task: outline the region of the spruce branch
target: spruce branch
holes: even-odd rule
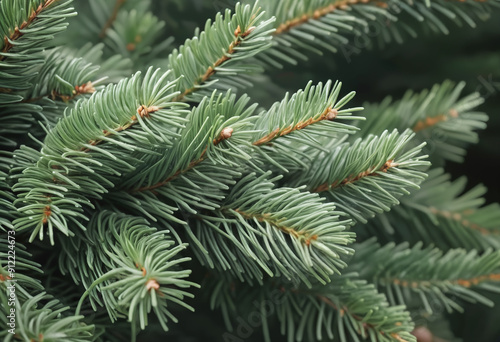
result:
[[[67,25],[65,22],[67,18],[75,14],[69,5],[72,1],[62,0],[48,0],[28,1],[23,0],[24,6],[20,4],[15,5],[15,1],[4,1],[0,9],[0,17],[2,24],[0,27],[0,37],[2,37],[0,44],[0,60],[2,63],[1,69],[5,70],[14,77],[1,87],[7,94],[10,90],[27,88],[26,82],[33,76],[27,74],[23,67],[32,65],[41,62],[38,53],[50,45],[48,43],[54,34],[63,31]],[[7,65],[11,67],[6,69]],[[19,49],[15,48],[19,45]]]
[[[149,215],[154,222],[158,215],[168,220],[181,221],[171,216],[177,206],[189,212],[196,212],[196,207],[205,209],[219,207],[214,200],[221,200],[235,177],[241,176],[242,164],[251,158],[251,146],[249,142],[253,133],[254,112],[256,105],[249,105],[249,99],[246,95],[238,98],[229,91],[224,94],[214,91],[211,96],[204,99],[187,117],[188,122],[173,141],[172,146],[160,149],[158,153],[143,157],[144,166],[139,165],[129,177],[120,183],[120,192],[113,192],[110,196],[111,202],[114,198],[127,199],[127,207],[132,210],[153,211],[156,215]],[[158,213],[157,207],[170,208],[162,214]]]
[[[288,341],[314,341],[326,339],[345,342],[351,339],[368,339],[372,341],[408,342],[417,340],[409,333],[414,329],[409,314],[402,306],[391,306],[384,295],[378,292],[374,286],[361,279],[356,274],[350,273],[337,278],[325,286],[316,284],[311,288],[305,288],[279,278],[265,280],[263,286],[251,286],[223,276],[218,279],[211,277],[207,279],[206,285],[210,292],[210,301],[212,309],[221,309],[230,333],[232,329],[233,317],[248,317],[248,310],[259,310],[263,328],[264,341],[271,341],[268,322],[278,320],[281,334],[286,335]]]
[[[261,281],[263,271],[269,275],[282,275],[288,279],[297,278],[310,285],[309,275],[323,283],[329,282],[331,276],[346,266],[339,256],[352,253],[346,245],[353,241],[354,236],[345,230],[350,224],[350,220],[341,220],[334,206],[323,202],[319,196],[315,194],[301,192],[297,189],[285,188],[274,188],[273,180],[268,180],[269,173],[256,177],[252,173],[236,183],[219,209],[212,214],[198,213],[192,221],[195,229],[187,228],[190,240],[194,240],[192,245],[199,250],[197,254],[202,263],[216,269],[229,271],[241,279]],[[214,259],[212,255],[218,255],[218,259]],[[235,254],[241,257],[234,259]]]
[[[416,93],[409,91],[399,101],[394,101],[389,97],[379,104],[364,104],[365,109],[366,121],[360,124],[361,134],[365,135],[372,134],[379,134],[386,129],[396,128],[402,130],[410,128],[417,133],[415,141],[427,141],[429,153],[443,159],[461,162],[465,153],[465,148],[468,144],[478,142],[478,137],[476,130],[485,128],[488,117],[484,113],[476,111],[476,107],[483,103],[481,96],[477,93],[461,97],[461,93],[466,84],[463,82],[456,84],[450,81],[446,81],[441,84],[437,84],[431,89]]]
[[[415,25],[408,25],[407,21],[398,20],[405,13],[419,24],[429,26],[433,31],[448,34],[448,22],[452,22],[460,26],[465,23],[471,27],[475,27],[478,20],[485,20],[490,8],[498,6],[497,0],[481,2],[475,1],[454,2],[437,0],[429,1],[408,1],[393,0],[385,1],[361,0],[345,1],[333,0],[301,1],[286,0],[278,3],[270,1],[263,2],[265,11],[276,16],[275,26],[276,30],[273,34],[273,48],[259,56],[267,63],[275,67],[281,67],[281,61],[296,64],[296,59],[307,60],[306,52],[312,51],[322,55],[322,50],[326,50],[336,53],[339,49],[347,56],[359,52],[360,48],[352,44],[353,39],[362,38],[367,47],[371,47],[375,39],[381,45],[394,41],[402,43],[405,36],[416,37]],[[382,33],[373,38],[370,34],[370,25],[376,25]]]
[[[23,7],[17,7],[13,15],[6,16],[6,13],[2,11],[2,19],[5,19],[6,21],[2,26],[3,30],[2,34],[3,38],[0,47],[2,49],[0,55],[0,61],[2,61],[9,57],[8,52],[16,45],[16,41],[20,39],[26,33],[22,31],[29,31],[31,25],[32,25],[39,20],[41,15],[45,15],[47,11],[51,6],[54,7],[59,0],[40,0],[32,4],[31,2],[29,6]],[[6,9],[13,8],[11,4],[5,4],[2,7]],[[10,34],[8,36],[5,28],[8,28]],[[65,1],[65,3],[69,3],[71,1]],[[8,17],[11,22],[7,22]],[[23,22],[18,25],[21,20]]]
[[[306,23],[311,20],[318,20],[323,17],[340,9],[344,10],[351,6],[361,4],[366,4],[372,2],[377,6],[383,8],[387,8],[387,3],[383,1],[367,0],[355,0],[351,1],[336,1],[329,4],[322,7],[315,8],[312,13],[308,12],[285,21],[281,22],[274,33],[276,35],[282,34],[289,31],[295,27]]]
[[[169,56],[169,66],[173,71],[173,78],[182,77],[175,89],[181,92],[174,100],[181,101],[187,100],[199,102],[207,92],[200,92],[204,89],[210,92],[214,89],[232,88],[230,80],[238,75],[255,72],[256,67],[242,62],[245,60],[266,49],[270,46],[270,34],[273,30],[270,25],[274,19],[262,20],[263,14],[256,2],[253,6],[237,3],[233,15],[230,10],[226,10],[224,14],[218,13],[213,23],[209,19],[206,23],[204,31],[200,33],[196,32],[193,38],[189,39]],[[218,80],[211,80],[215,74],[222,77]]]
[[[165,232],[161,232],[149,227],[144,219],[104,210],[92,217],[87,232],[80,242],[85,242],[84,246],[79,246],[68,240],[61,240],[64,247],[60,257],[60,264],[64,273],[69,272],[76,283],[83,283],[87,290],[80,299],[76,312],[78,315],[86,297],[90,296],[92,306],[96,311],[96,304],[104,305],[112,321],[124,316],[135,326],[145,329],[148,321],[147,317],[152,309],[164,330],[168,330],[167,323],[169,319],[176,321],[168,306],[169,302],[176,303],[190,310],[194,310],[182,300],[193,296],[184,289],[199,285],[185,280],[192,271],[179,269],[178,265],[191,259],[177,255],[186,248],[186,244],[174,246],[174,242],[168,239]],[[80,248],[85,249],[86,253],[77,253]],[[99,266],[94,265],[98,262]]]
[[[472,302],[477,302],[490,306],[494,305],[491,300],[476,291],[481,289],[496,292],[500,292],[499,284],[500,280],[500,252],[490,250],[479,256],[476,251],[467,252],[461,249],[452,249],[445,252],[433,247],[422,249],[422,244],[418,243],[411,248],[405,243],[396,246],[393,242],[382,247],[372,239],[355,247],[357,251],[355,255],[349,262],[349,270],[359,273],[362,278],[375,283],[383,288],[392,304],[411,304],[413,300],[418,300],[429,313],[433,313],[429,303],[436,301],[441,301],[449,313],[453,310],[463,311],[457,298]],[[413,260],[419,260],[418,265]]]
[[[152,148],[157,144],[169,145],[176,134],[176,126],[180,128],[185,121],[183,117],[185,105],[169,102],[176,94],[173,90],[175,82],[167,82],[168,72],[163,74],[150,68],[143,79],[139,73],[114,85],[110,85],[101,92],[95,93],[87,100],[77,102],[70,114],[63,118],[47,135],[42,145],[40,157],[34,166],[28,167],[13,189],[18,193],[17,204],[22,215],[14,223],[18,229],[33,228],[31,240],[39,233],[42,239],[46,227],[52,244],[54,227],[66,234],[72,234],[68,228],[68,220],[83,228],[79,220],[86,219],[81,205],[92,207],[89,198],[97,199],[117,182],[120,176],[133,170],[144,154],[156,153]],[[136,146],[139,141],[143,146]],[[142,152],[134,155],[134,151]],[[83,122],[85,129],[81,129]]]
[[[42,292],[39,294],[28,299],[24,302],[18,304],[18,316],[16,316],[16,334],[10,334],[4,329],[0,334],[4,336],[4,341],[14,341],[20,339],[26,341],[55,341],[62,340],[70,342],[90,342],[95,340],[93,335],[94,331],[94,326],[85,324],[81,315],[75,316],[68,315],[69,307],[63,307],[59,301]]]
[[[52,39],[54,35],[64,30],[67,26],[66,19],[76,14],[69,5],[72,1],[45,0],[29,1],[25,0],[19,1],[6,0],[1,3],[0,10],[0,73],[2,77],[0,84],[0,144],[11,150],[20,144],[21,140],[25,137],[27,131],[32,130],[38,119],[44,119],[39,106],[19,104],[25,97],[25,92],[29,90],[38,70],[43,63],[43,58],[41,51],[52,46]]]
[[[451,176],[445,173],[441,168],[428,170],[429,177],[420,186],[420,190],[411,194],[401,200],[401,204],[392,211],[378,216],[365,227],[368,234],[376,234],[383,241],[387,240],[406,241],[412,244],[420,241],[428,246],[433,245],[445,250],[456,248],[483,250],[490,248],[498,249],[500,245],[500,214],[498,202],[483,206],[486,200],[482,197],[486,192],[486,188],[480,184],[465,192],[466,181],[464,177],[451,181]]]
[[[422,160],[426,157],[419,155],[422,145],[406,150],[409,142],[415,134],[408,131],[400,134],[396,131],[390,133],[386,131],[379,136],[370,136],[364,139],[357,139],[353,144],[345,143],[335,144],[332,149],[326,152],[318,151],[312,158],[311,165],[306,169],[294,173],[286,178],[286,183],[295,186],[304,184],[311,191],[320,193],[337,204],[339,208],[349,214],[357,221],[366,223],[367,218],[372,217],[375,213],[390,210],[391,206],[399,203],[398,198],[405,194],[409,194],[408,188],[418,188],[418,184],[427,176],[420,170],[429,164]]]
[[[353,127],[335,120],[353,120],[361,118],[351,116],[352,112],[362,110],[360,107],[344,109],[340,109],[344,106],[354,97],[355,92],[351,92],[337,101],[342,84],[337,81],[334,85],[330,80],[323,85],[320,81],[316,86],[309,82],[303,90],[300,90],[291,96],[287,93],[282,101],[276,103],[267,111],[260,114],[256,122],[255,127],[259,132],[252,144],[258,146],[268,144],[275,139],[306,128],[311,125],[322,122],[321,128],[331,134],[337,134],[354,133]]]

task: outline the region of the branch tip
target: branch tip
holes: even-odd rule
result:
[[[158,282],[154,279],[149,279],[146,284],[146,288],[148,291],[152,289],[157,290],[161,287],[160,286]]]

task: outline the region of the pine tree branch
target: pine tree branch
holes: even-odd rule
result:
[[[163,109],[163,108],[156,106],[150,106],[142,105],[137,108],[137,115],[134,115],[133,115],[128,123],[124,125],[121,125],[111,130],[102,130],[103,138],[99,139],[89,140],[86,145],[95,146],[107,140],[105,139],[116,134],[123,131],[127,130],[131,128],[135,125],[140,122],[137,116],[138,115],[141,119],[150,118],[151,114]],[[91,151],[90,147],[82,147],[80,151],[87,152]]]
[[[485,129],[488,118],[486,114],[477,111],[474,109],[484,101],[477,92],[466,96],[460,96],[465,86],[464,81],[456,85],[452,82],[446,81],[418,93],[409,90],[400,100],[393,101],[389,96],[379,104],[364,104],[366,119],[360,126],[362,135],[378,134],[387,129],[395,128],[399,130],[412,129],[416,134],[417,140],[428,142],[428,152],[434,158],[438,157],[459,162],[463,160],[466,145],[478,141],[477,129]]]
[[[22,205],[18,210],[21,215],[14,223],[18,229],[34,227],[30,240],[34,239],[38,233],[42,239],[46,228],[52,244],[54,242],[53,228],[56,228],[65,234],[70,235],[68,220],[83,229],[80,219],[86,220],[82,205],[93,206],[88,197],[97,199],[119,180],[118,175],[134,170],[134,163],[139,163],[139,155],[131,155],[131,151],[141,150],[143,155],[156,152],[149,144],[169,145],[176,134],[176,129],[186,121],[183,117],[185,105],[169,101],[177,94],[173,90],[175,82],[167,82],[168,72],[163,74],[150,68],[142,79],[139,73],[114,85],[110,85],[101,92],[95,93],[87,100],[78,102],[68,115],[61,119],[47,135],[42,146],[42,153],[35,164],[26,168],[25,172],[14,187],[18,197],[16,204]],[[132,117],[127,117],[137,103],[143,103]],[[147,134],[148,139],[142,139],[142,146],[137,145],[137,139]],[[117,98],[122,100],[119,107],[115,106]],[[149,116],[154,112],[154,119],[146,120]],[[101,143],[106,143],[106,148],[100,148]],[[141,127],[130,132],[136,125]]]
[[[351,317],[355,320],[361,323],[367,335],[371,335],[370,330],[374,333],[387,337],[393,338],[396,342],[410,342],[403,338],[397,333],[393,332],[389,333],[384,331],[379,330],[377,326],[373,324],[365,322],[365,318],[356,314],[350,313],[348,307],[344,306],[340,308],[333,302],[327,297],[323,295],[317,295],[318,299],[334,309],[334,310],[338,312],[341,317],[344,317],[345,314]]]
[[[311,190],[313,192],[319,192],[328,191],[328,190],[343,186],[347,184],[354,183],[366,177],[378,176],[381,174],[378,172],[387,172],[391,168],[399,166],[400,165],[392,160],[388,160],[388,161],[384,163],[381,167],[377,169],[375,168],[371,168],[356,175],[350,176],[340,181],[335,181],[334,183],[330,184],[325,183],[321,185],[316,188]]]
[[[133,190],[133,192],[138,192],[151,191],[163,186],[175,179],[181,175],[191,170],[207,158],[206,154],[208,147],[208,145],[202,152],[199,158],[192,160],[186,168],[177,171],[171,176],[162,181],[149,186],[140,187],[140,188]],[[212,145],[216,146],[223,141],[230,138],[232,136],[233,130],[231,127],[227,127],[222,130],[217,138],[212,140]]]
[[[468,250],[486,250],[491,248],[498,249],[500,245],[500,207],[498,203],[494,203],[484,206],[485,200],[483,196],[487,191],[486,187],[478,185],[465,192],[467,184],[466,179],[462,177],[452,181],[450,175],[445,173],[443,169],[437,168],[428,170],[429,177],[420,184],[420,189],[403,198],[400,205],[390,212],[379,215],[366,226],[357,232],[363,237],[369,237],[375,235],[382,241],[406,241],[413,245],[419,241],[428,246],[432,245],[444,250],[452,248],[462,248]]]
[[[320,82],[316,85],[309,81],[305,88],[298,91],[290,96],[288,92],[282,101],[274,103],[268,111],[260,113],[255,124],[255,128],[259,132],[252,143],[255,146],[266,146],[272,141],[281,137],[285,137],[293,133],[300,134],[303,129],[321,126],[325,134],[327,134],[331,137],[338,135],[353,133],[354,127],[337,121],[346,120],[352,120],[363,119],[352,115],[352,112],[362,110],[360,107],[342,109],[354,96],[356,92],[351,92],[338,100],[342,84],[338,82],[329,81],[324,84]]]
[[[4,44],[2,51],[2,53],[7,53],[15,46],[14,42],[24,35],[24,33],[20,31],[29,29],[29,26],[39,18],[40,14],[48,8],[59,0],[45,0],[35,9],[33,8],[28,18],[18,27],[16,27],[9,37],[5,36],[3,40]],[[0,53],[0,61],[5,60],[9,56]]]
[[[72,95],[68,95],[62,94],[56,91],[57,90],[53,90],[48,94],[42,95],[32,98],[25,99],[20,102],[28,103],[35,102],[39,101],[44,98],[49,97],[53,100],[60,99],[64,102],[68,102],[83,94],[93,94],[96,90],[91,80],[85,83],[80,85],[76,85]]]
[[[295,279],[287,281],[281,277],[265,278],[263,284],[257,286],[239,282],[225,273],[221,273],[214,277],[207,278],[203,287],[209,292],[212,309],[220,309],[230,330],[235,317],[246,317],[257,303],[276,303],[275,312],[263,315],[264,341],[271,342],[267,320],[273,322],[277,321],[282,334],[292,341],[317,341],[325,339],[344,342],[350,341],[352,337],[374,341],[401,342],[416,342],[415,337],[410,334],[414,327],[409,314],[403,306],[391,306],[384,295],[378,292],[376,287],[359,278],[356,274],[350,273],[337,277],[328,285],[315,284],[308,288],[298,285]]]
[[[447,121],[450,118],[458,118],[459,116],[458,112],[454,109],[450,109],[447,114],[439,114],[435,116],[427,116],[426,118],[419,121],[412,128],[414,132],[418,132],[422,130],[431,128],[437,124],[443,121]]]
[[[242,43],[243,39],[249,35],[255,28],[254,26],[248,28],[245,32],[241,32],[240,26],[238,26],[234,33],[235,38],[230,44],[223,56],[217,60],[210,66],[206,70],[194,83],[194,84],[191,88],[187,89],[176,97],[173,101],[183,101],[186,96],[197,90],[200,85],[208,81],[216,72],[216,68],[220,67],[226,62],[230,60],[232,55],[236,52],[235,48],[236,48]]]
[[[386,278],[382,280],[386,283],[392,283],[399,286],[403,287],[420,288],[429,288],[435,286],[446,285],[450,284],[457,285],[468,288],[478,285],[483,282],[500,281],[500,273],[492,273],[490,274],[482,275],[469,278],[449,279],[445,280],[405,280],[398,278]]]
[[[118,13],[120,9],[126,1],[127,0],[116,0],[116,1],[111,14],[101,31],[100,30],[99,36],[101,39],[105,38],[107,34],[107,30],[113,25],[113,23],[116,19]]]
[[[324,120],[333,121],[337,117],[338,113],[337,109],[332,108],[328,107],[321,115],[316,118],[312,118],[312,117],[305,121],[302,121],[294,125],[283,129],[278,127],[273,131],[267,135],[252,143],[253,145],[258,146],[269,143],[269,142],[278,137],[284,136],[297,130],[303,129],[310,125],[317,123]]]
[[[420,299],[428,312],[432,313],[429,302],[437,300],[443,303],[449,311],[453,309],[462,310],[456,300],[458,298],[474,302],[478,301],[486,305],[492,305],[492,301],[475,291],[482,289],[496,292],[500,291],[500,251],[489,250],[479,256],[476,250],[468,252],[462,249],[450,249],[445,253],[435,247],[422,248],[422,243],[418,243],[410,249],[407,242],[399,245],[392,243],[381,246],[372,239],[355,246],[356,252],[350,261],[348,270],[359,273],[362,278],[384,286],[389,299],[392,304],[405,304]],[[414,260],[419,260],[418,266],[414,264]],[[401,287],[409,290],[401,291]]]
[[[201,101],[204,95],[208,95],[215,89],[231,89],[239,84],[243,85],[241,77],[247,74],[262,70],[262,66],[255,64],[242,62],[271,46],[271,33],[275,30],[270,27],[274,19],[262,20],[263,13],[255,2],[253,5],[244,5],[237,3],[233,15],[228,8],[223,14],[218,13],[213,23],[209,19],[205,25],[204,31],[200,32],[196,30],[195,36],[173,51],[168,58],[169,68],[173,70],[173,78],[182,77],[176,89],[181,92],[176,101]],[[213,80],[213,75],[221,76],[217,80]]]
[[[362,4],[373,3],[377,6],[384,8],[389,7],[385,1],[375,0],[345,0],[341,1],[333,1],[335,2],[326,6],[315,9],[312,13],[307,13],[289,20],[280,24],[279,25],[273,35],[278,35],[289,32],[290,30],[307,22],[310,20],[317,20],[326,15],[334,12],[339,9],[343,10],[347,8],[352,5]]]
[[[430,206],[429,209],[430,212],[435,215],[450,220],[454,221],[460,224],[464,227],[478,232],[482,235],[486,236],[491,235],[500,235],[500,229],[496,230],[488,229],[474,222],[469,219],[467,214],[473,214],[474,210],[467,211],[463,212],[455,212],[446,210],[442,210],[432,206]]]
[[[268,213],[248,213],[239,209],[234,209],[235,213],[236,212],[246,219],[255,219],[261,222],[266,222],[287,234],[292,236],[300,241],[307,246],[311,245],[311,241],[319,239],[317,234],[310,235],[310,233],[306,231],[298,231],[294,228],[283,225],[280,222],[284,221],[284,219],[279,220],[272,217],[272,214]]]
[[[331,148],[310,153],[309,165],[305,168],[286,176],[286,184],[292,186],[306,185],[309,190],[320,194],[337,204],[338,208],[348,214],[356,221],[366,223],[367,219],[383,211],[389,211],[392,206],[399,203],[398,198],[405,194],[409,194],[408,189],[417,188],[419,183],[424,180],[426,175],[418,169],[429,164],[423,160],[426,156],[419,155],[423,145],[413,147],[409,144],[415,133],[408,130],[400,134],[395,130],[391,133],[385,131],[379,136],[370,136],[364,139],[358,139],[353,143],[334,143]]]

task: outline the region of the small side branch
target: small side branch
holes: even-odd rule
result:
[[[198,159],[191,161],[185,169],[179,170],[175,172],[175,173],[164,180],[150,186],[141,187],[137,189],[133,190],[133,192],[139,192],[150,191],[163,186],[175,179],[181,175],[192,169],[206,159],[206,153],[208,145],[203,151]],[[230,138],[233,132],[233,128],[229,127],[225,127],[221,132],[218,137],[213,140],[212,144],[215,146],[225,140]]]
[[[458,110],[452,109],[446,114],[440,114],[436,116],[432,117],[428,117],[425,119],[419,121],[415,124],[413,128],[412,128],[414,132],[418,132],[429,128],[432,127],[441,122],[446,121],[450,118],[457,118],[459,115],[457,111]]]
[[[243,218],[248,219],[256,219],[261,222],[266,222],[270,224],[286,234],[290,235],[299,240],[304,244],[308,246],[312,243],[311,242],[318,239],[318,235],[315,234],[311,236],[308,232],[302,231],[298,231],[290,227],[285,226],[281,224],[280,220],[273,219],[270,213],[259,214],[249,213],[236,208],[235,211],[240,214]]]
[[[500,235],[500,231],[494,231],[484,228],[479,225],[468,220],[466,215],[463,213],[452,212],[438,209],[434,207],[430,207],[429,209],[432,214],[443,217],[447,219],[450,219],[460,223],[464,227],[477,231],[483,235]]]
[[[287,21],[278,26],[273,35],[277,35],[285,33],[289,31],[295,27],[303,24],[307,22],[312,19],[317,20],[329,14],[334,12],[339,9],[345,9],[352,5],[361,4],[359,3],[365,4],[371,2],[375,3],[377,6],[385,8],[388,6],[386,2],[374,0],[345,0],[339,1],[324,7],[316,9],[313,13],[309,14],[304,14],[301,16]]]
[[[344,307],[343,308],[339,308],[328,298],[324,296],[318,295],[317,298],[331,307],[335,310],[339,312],[340,316],[343,317],[347,313],[354,319],[359,322],[363,322],[362,325],[365,330],[371,330],[376,331],[382,335],[389,335],[393,338],[400,342],[409,342],[404,339],[396,333],[392,333],[388,334],[383,331],[378,331],[375,325],[364,322],[364,318],[355,314],[349,313],[348,308]]]
[[[116,0],[113,10],[111,15],[100,32],[99,37],[102,39],[106,37],[107,31],[112,25],[116,18],[119,11],[119,10],[125,2],[127,0]]]
[[[123,131],[133,126],[139,122],[136,115],[132,116],[132,117],[130,122],[111,131],[103,130],[104,137],[108,137],[114,134],[114,133]],[[137,110],[138,115],[142,118],[146,117],[149,118],[151,114],[161,109],[159,107],[155,106],[146,107],[145,105],[141,105]],[[97,140],[92,140],[87,144],[94,146],[99,144],[103,142],[103,139],[95,139]],[[91,149],[83,147],[81,150],[88,153]]]
[[[208,67],[204,74],[195,82],[194,86],[186,90],[175,98],[174,101],[178,102],[183,100],[187,96],[196,90],[198,86],[204,83],[212,76],[216,73],[215,69],[231,59],[231,55],[235,52],[235,48],[240,45],[244,38],[250,34],[256,27],[249,27],[246,31],[242,33],[239,25],[234,32],[235,39],[229,46],[225,54],[216,61],[212,65]]]
[[[67,95],[61,94],[54,90],[48,94],[40,96],[34,98],[26,99],[20,102],[27,102],[29,103],[38,101],[46,97],[50,97],[53,100],[60,99],[65,102],[68,102],[83,94],[93,94],[96,90],[92,82],[88,80],[88,82],[81,85],[76,85],[73,90],[71,95]]]
[[[418,288],[429,287],[433,285],[438,285],[445,282],[449,282],[450,284],[462,286],[467,288],[478,285],[483,282],[488,281],[500,281],[500,274],[496,273],[492,273],[494,274],[483,275],[466,279],[444,280],[404,280],[396,278],[392,279],[388,281],[396,285],[404,287]]]
[[[387,172],[391,168],[399,166],[392,160],[388,160],[383,166],[376,170],[372,168],[358,174],[350,176],[340,181],[336,181],[331,184],[325,183],[312,190],[311,192],[321,192],[331,190],[329,189],[340,187],[350,183],[353,183],[361,179],[366,177],[375,176],[380,172]]]
[[[302,129],[310,125],[324,120],[333,121],[337,117],[338,113],[337,109],[333,109],[329,106],[319,117],[315,119],[311,118],[305,121],[297,123],[295,126],[290,126],[284,129],[277,128],[267,135],[254,142],[253,141],[253,145],[258,146],[269,143],[272,140],[278,137],[286,135],[294,131]]]
[[[8,53],[15,45],[12,43],[24,35],[21,31],[27,29],[32,23],[38,19],[40,14],[51,5],[58,0],[46,0],[44,3],[39,5],[37,9],[33,9],[27,21],[24,21],[20,26],[15,28],[13,33],[9,37],[5,36],[3,40],[4,40],[4,46],[1,53]],[[0,55],[0,61],[1,61],[7,58],[5,55]]]

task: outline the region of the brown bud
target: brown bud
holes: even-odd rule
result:
[[[229,127],[226,127],[221,131],[221,135],[220,133],[222,139],[227,139],[231,137],[233,132],[233,128]]]
[[[149,292],[150,289],[153,289],[158,290],[160,286],[156,280],[154,279],[150,279],[146,284],[146,288]]]
[[[338,115],[338,111],[335,109],[330,109],[326,116],[326,119],[330,121],[334,120],[337,116]]]

